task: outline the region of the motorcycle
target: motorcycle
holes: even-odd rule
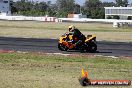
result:
[[[58,49],[62,51],[75,50],[79,50],[85,52],[91,52],[92,53],[97,51],[96,36],[97,35],[87,35],[87,37],[86,37],[84,42],[78,47],[75,46],[75,43],[69,41],[75,40],[73,41],[78,41],[77,37],[74,37],[74,39],[73,39],[73,35],[69,33],[66,33],[62,35],[59,39],[58,45]]]

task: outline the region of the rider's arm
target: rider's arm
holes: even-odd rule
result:
[[[74,33],[73,32],[69,32],[69,35],[73,35]]]

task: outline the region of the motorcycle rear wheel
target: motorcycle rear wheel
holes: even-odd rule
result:
[[[93,53],[97,51],[97,46],[95,42],[91,42],[89,45],[88,43],[88,47],[87,51]]]

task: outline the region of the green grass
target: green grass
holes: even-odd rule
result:
[[[128,27],[120,28],[114,28],[113,29],[112,24],[94,23],[55,23],[45,22],[27,21],[0,21],[0,37],[12,37],[29,38],[54,38],[58,39],[63,33],[68,32],[68,26],[70,25],[74,25],[85,35],[91,34],[95,34],[97,37],[97,41],[110,41],[127,42],[132,42],[132,28],[126,28]]]
[[[73,25],[74,25],[82,31],[92,31],[96,32],[94,31],[99,32],[132,32],[131,28],[126,27],[122,28],[118,28],[116,29],[112,27],[112,24],[95,23],[56,23],[42,22],[26,21],[0,21],[0,27],[3,28],[26,28],[41,29],[45,30],[43,29],[58,30],[67,30],[68,26],[72,24]]]
[[[26,54],[22,54],[14,53],[7,54],[1,53],[0,56],[0,80],[1,80],[0,84],[0,88],[82,88],[79,83],[78,80],[78,79],[81,75],[81,70],[83,66],[89,73],[89,78],[92,79],[126,79],[131,80],[132,78],[132,61],[131,59],[123,58],[115,58],[117,59],[102,57],[94,57],[83,55],[79,55],[63,56],[55,55],[35,54],[30,53]],[[112,88],[126,88],[126,87],[120,87],[115,87]],[[131,86],[127,87],[128,88],[131,88]],[[106,88],[106,85],[105,87],[102,88]],[[103,87],[98,87],[101,88]]]

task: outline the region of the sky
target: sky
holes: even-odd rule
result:
[[[80,5],[83,5],[83,3],[85,2],[85,0],[75,0],[76,1],[76,3],[80,4]],[[55,3],[56,2],[56,0],[33,0],[33,1],[51,1],[52,3]],[[100,0],[101,1],[111,2],[116,0]],[[132,0],[128,0],[129,1],[129,3],[131,2],[132,3]],[[14,1],[18,1],[18,0],[14,0]],[[31,1],[32,1],[32,0]]]

